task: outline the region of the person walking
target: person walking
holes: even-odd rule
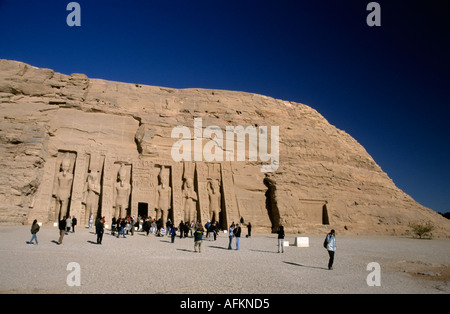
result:
[[[229,231],[229,243],[228,250],[231,250],[232,248],[233,231],[234,229],[234,222],[231,226],[230,224]]]
[[[38,245],[37,234],[40,228],[39,224],[38,224],[36,219],[35,219],[31,227],[31,232],[32,236],[30,241],[27,243],[31,245],[35,244],[33,242],[34,239],[36,241],[36,245]]]
[[[151,228],[151,223],[150,219],[146,219],[144,222],[143,226],[143,230],[145,231],[147,236],[148,236]]]
[[[59,221],[58,228],[59,226],[60,235],[59,239],[58,244],[61,245],[63,244],[63,240],[66,230],[66,218],[65,216]]]
[[[200,222],[195,230],[194,235],[194,251],[197,252],[197,246],[198,248],[198,252],[201,253],[201,249],[202,239],[204,231],[203,227]]]
[[[100,220],[100,218],[96,221],[96,225],[95,225],[97,237],[97,244],[102,244],[102,240],[104,232],[104,224],[105,220],[104,217],[102,218]]]
[[[284,226],[280,225],[277,231],[278,237],[278,253],[284,253],[284,236],[285,238]]]
[[[241,232],[241,228],[239,224],[236,224],[236,227],[234,231],[234,235],[236,238],[236,250],[239,250],[240,248],[240,242]]]
[[[324,245],[326,248],[328,252],[329,256],[328,269],[331,270],[333,269],[334,258],[336,249],[336,243],[335,230],[333,229],[327,234],[326,239]]]
[[[177,230],[178,232],[178,228],[176,228],[173,224],[170,229],[171,243],[174,243],[176,235]]]

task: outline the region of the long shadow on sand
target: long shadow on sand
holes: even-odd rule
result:
[[[213,246],[209,246],[207,247],[212,248],[224,250],[228,250],[228,247],[223,247],[217,246],[211,245]]]
[[[275,251],[262,250],[250,249],[250,251],[259,252],[268,253],[270,253],[279,254]]]
[[[320,269],[324,270],[328,270],[327,268],[323,267],[312,266],[304,265],[296,263],[291,262],[283,261],[283,263],[296,266],[309,268]]]
[[[193,253],[197,253],[193,250],[183,249],[176,249],[177,251],[181,251]]]

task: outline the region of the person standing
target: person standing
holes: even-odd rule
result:
[[[228,249],[231,250],[232,248],[233,231],[234,229],[234,222],[231,226],[230,224],[229,233],[229,244]]]
[[[102,244],[102,240],[104,231],[104,223],[105,221],[104,216],[103,218],[99,218],[96,222],[95,229],[96,227],[97,240],[97,244]]]
[[[204,231],[203,227],[201,223],[199,223],[194,233],[194,251],[197,252],[197,246],[198,248],[198,252],[201,253],[201,249],[202,239]]]
[[[282,225],[280,225],[277,231],[278,237],[278,253],[284,253],[284,239],[285,235],[284,228]]]
[[[123,236],[124,239],[125,237],[125,229],[126,223],[125,219],[119,218],[119,220],[117,222],[117,226],[119,231],[118,232],[117,238],[119,238],[120,234],[124,235]]]
[[[62,245],[63,240],[66,230],[66,218],[65,216],[59,221],[58,228],[59,226],[60,235],[58,243],[60,245]]]
[[[248,234],[247,237],[251,237],[251,233],[252,227],[251,223],[249,222],[247,225]]]
[[[31,245],[35,244],[33,242],[34,239],[36,241],[36,245],[38,245],[37,234],[40,228],[39,223],[38,225],[36,218],[33,222],[31,229],[31,233],[32,235],[31,240],[27,243]]]
[[[183,238],[184,230],[184,223],[182,220],[179,225],[180,237],[181,240]]]
[[[77,224],[77,220],[75,216],[72,218],[72,231],[75,232],[75,227]]]
[[[111,231],[111,235],[114,236],[115,236],[116,224],[116,218],[114,217],[112,218]]]
[[[66,233],[67,231],[66,235],[67,234],[69,233],[72,226],[72,220],[70,216],[68,216],[66,220]]]
[[[328,252],[329,256],[328,269],[331,270],[333,269],[334,257],[336,249],[336,243],[335,230],[333,229],[327,234],[326,239],[326,248]]]
[[[240,248],[240,242],[241,232],[241,228],[239,224],[236,224],[236,228],[234,230],[234,235],[236,238],[236,250],[239,250]]]
[[[89,229],[91,229],[93,227],[94,217],[92,213],[89,219]]]

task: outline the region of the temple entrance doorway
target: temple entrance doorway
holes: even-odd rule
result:
[[[143,203],[139,202],[138,205],[138,216],[144,217],[148,217],[148,203]]]

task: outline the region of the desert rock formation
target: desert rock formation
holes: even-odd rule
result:
[[[359,143],[349,135],[333,126],[315,110],[305,105],[244,92],[197,89],[176,89],[92,79],[82,74],[64,75],[49,69],[41,69],[16,61],[0,60],[0,150],[1,160],[0,177],[0,222],[8,224],[29,222],[36,219],[45,223],[53,223],[58,217],[58,201],[55,191],[64,160],[73,181],[69,198],[68,212],[85,224],[90,207],[110,221],[119,205],[126,207],[127,214],[155,216],[158,205],[168,207],[168,217],[177,223],[184,218],[183,205],[195,206],[197,217],[204,221],[210,218],[210,186],[215,185],[220,192],[221,222],[223,226],[243,219],[252,223],[256,230],[268,231],[283,223],[289,232],[314,233],[334,228],[339,232],[354,234],[405,234],[409,223],[423,220],[430,221],[436,226],[435,236],[450,236],[450,223],[437,213],[419,204],[397,187]],[[192,138],[185,139],[195,147],[195,119],[201,119],[203,132],[209,125],[223,131],[228,126],[252,126],[261,134],[266,130],[261,127],[279,126],[279,160],[275,172],[261,172],[261,161],[248,159],[250,146],[246,147],[247,157],[245,161],[174,161],[170,152],[177,139],[171,136],[176,126],[186,126],[192,133]],[[162,204],[156,204],[156,196],[162,193],[170,198]],[[219,141],[215,147],[226,150],[225,143]],[[208,145],[208,139],[200,138],[201,146]],[[171,188],[160,190],[163,185]],[[192,184],[194,192],[188,190]]]

